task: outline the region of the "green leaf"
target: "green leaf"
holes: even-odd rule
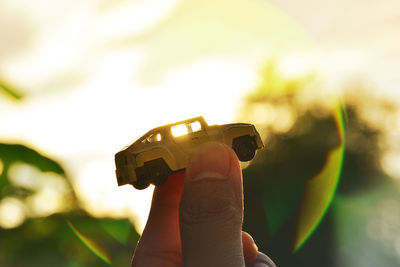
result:
[[[116,239],[116,240],[122,244],[126,245],[128,241],[132,231],[132,224],[127,220],[121,220],[105,219],[101,219],[103,220],[99,220],[100,225],[106,230],[106,232]]]
[[[26,146],[19,144],[8,144],[0,143],[0,158],[3,162],[4,168],[5,173],[9,166],[15,162],[23,162],[27,164],[32,165],[36,167],[43,172],[53,172],[61,175],[65,177],[65,172],[61,165],[52,159],[41,154],[35,150]]]

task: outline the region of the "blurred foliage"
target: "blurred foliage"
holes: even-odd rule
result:
[[[34,193],[32,189],[24,187],[18,186],[12,184],[9,175],[9,170],[12,165],[16,163],[24,163],[32,166],[36,168],[42,172],[52,172],[60,175],[60,176],[65,178],[65,172],[59,163],[47,157],[32,149],[20,144],[8,144],[0,143],[0,159],[4,168],[0,174],[0,200],[6,197],[16,197],[20,199],[25,199]],[[71,198],[72,202],[75,198]],[[69,187],[71,186],[69,183]]]
[[[0,93],[4,93],[2,94],[8,97],[15,100],[21,100],[23,97],[22,93],[18,92],[18,90],[17,90],[8,84],[3,80],[0,77]]]
[[[21,226],[17,228],[8,230],[0,230],[0,260],[1,266],[58,266],[62,267],[83,266],[108,266],[108,264],[104,263],[81,242],[73,233],[67,223],[67,220],[71,221],[80,232],[97,244],[107,252],[114,266],[129,266],[132,253],[132,244],[136,243],[139,237],[132,227],[130,222],[127,220],[103,219],[93,218],[82,212],[72,212],[74,213],[58,214],[42,218],[33,218],[28,220]],[[122,243],[118,239],[120,238],[124,239]],[[113,230],[110,231],[110,225]],[[122,233],[120,229],[124,229]]]
[[[281,95],[296,94],[301,90],[311,86],[315,84],[318,80],[316,74],[310,73],[304,75],[293,77],[284,77],[277,68],[277,64],[275,60],[269,60],[265,65],[265,67],[260,71],[260,75],[263,81],[247,96],[248,104],[261,101],[264,99],[271,99],[271,97],[275,97],[275,100],[279,100],[276,97]],[[247,111],[243,110],[245,112]]]
[[[1,175],[7,176],[9,167],[16,162],[23,162],[30,165],[34,166],[43,172],[53,172],[65,177],[65,172],[59,163],[53,160],[26,146],[19,144],[8,144],[0,143],[0,157],[3,163],[3,174]]]
[[[297,119],[291,130],[286,133],[276,134],[266,142],[266,148],[262,150],[252,164],[244,172],[245,215],[244,230],[252,233],[261,251],[267,252],[276,262],[278,266],[293,266],[296,262],[298,266],[297,254],[293,254],[293,246],[295,242],[298,215],[301,205],[306,182],[320,172],[324,165],[328,154],[332,149],[341,144],[335,122],[332,117],[320,118],[313,116],[309,111]],[[307,130],[303,129],[304,125],[308,125]],[[321,266],[311,264],[309,266]]]
[[[23,203],[22,212],[25,214],[21,225],[10,229],[0,229],[0,266],[64,266],[68,267],[83,266],[109,266],[101,260],[98,251],[92,251],[82,242],[82,238],[92,241],[97,247],[106,252],[113,266],[129,266],[133,250],[133,246],[137,243],[139,236],[132,224],[126,219],[120,219],[94,218],[82,210],[76,198],[74,190],[66,172],[60,163],[35,149],[21,144],[14,144],[0,143],[0,206],[4,199],[15,199]],[[29,198],[39,193],[41,189],[34,186],[28,187],[14,183],[10,176],[10,169],[21,163],[29,166],[38,171],[33,175],[41,175],[52,173],[59,176],[65,181],[67,186],[64,201],[68,201],[67,208],[47,216],[34,215],[28,202]],[[23,95],[0,81],[0,90],[8,96],[15,100],[21,100]],[[68,221],[79,231],[79,235],[69,226]],[[28,176],[28,179],[34,179],[30,182],[36,182],[35,177]]]
[[[321,223],[314,233],[299,251],[293,253],[293,245],[295,241],[298,221],[306,182],[314,177],[323,169],[328,153],[341,144],[339,124],[335,121],[332,106],[326,105],[326,98],[321,98],[315,89],[319,84],[314,75],[286,80],[282,78],[270,62],[262,73],[263,80],[259,87],[248,95],[240,114],[240,120],[256,122],[256,127],[260,130],[265,146],[243,173],[244,177],[245,212],[243,229],[253,236],[260,250],[268,254],[278,266],[364,266],[368,261],[359,259],[369,254],[375,257],[374,262],[384,262],[386,266],[396,266],[397,259],[394,242],[390,243],[391,252],[376,260],[378,243],[366,234],[367,222],[374,218],[373,214],[352,212],[343,208],[359,198],[364,200],[358,205],[352,205],[354,209],[366,208],[371,192],[379,192],[392,185],[391,197],[397,195],[396,199],[400,201],[398,191],[394,185],[394,181],[385,175],[379,163],[383,153],[381,143],[384,130],[364,120],[360,107],[368,96],[359,94],[355,97],[346,97],[342,100],[346,106],[346,143],[344,161],[341,178],[336,195]],[[357,232],[357,237],[347,230],[362,220],[365,224]],[[284,127],[276,127],[286,114],[290,114],[290,119]],[[351,238],[351,252],[339,249],[349,244]],[[380,107],[388,106],[379,102]]]

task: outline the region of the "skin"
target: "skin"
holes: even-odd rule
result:
[[[250,235],[241,231],[243,218],[243,190],[241,169],[236,154],[228,146],[218,143],[211,142],[201,146],[192,156],[187,170],[170,176],[165,184],[155,188],[149,217],[145,228],[134,254],[132,265],[136,267],[152,266],[156,267],[160,266],[169,267],[188,266],[192,267],[203,266],[250,266],[256,257],[258,249]]]

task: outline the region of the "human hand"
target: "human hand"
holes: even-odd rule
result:
[[[155,188],[149,218],[140,240],[136,248],[132,263],[136,267],[149,266],[156,267],[161,266],[170,267],[187,266],[191,267],[205,266],[269,266],[267,265],[254,265],[256,258],[263,260],[251,236],[241,230],[243,218],[243,191],[241,170],[238,159],[232,149],[220,143],[207,143],[200,147],[193,155],[187,171],[171,175],[165,184]]]

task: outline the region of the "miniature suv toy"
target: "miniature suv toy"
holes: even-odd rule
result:
[[[121,150],[115,155],[116,173],[118,185],[132,184],[137,189],[144,189],[148,187],[150,183],[157,186],[163,184],[167,179],[170,174],[184,170],[187,166],[189,162],[189,157],[196,148],[203,143],[210,141],[215,141],[224,143],[233,148],[240,161],[250,161],[255,155],[256,150],[262,148],[263,144],[259,134],[253,124],[237,123],[221,125],[208,125],[202,116],[159,127],[151,130],[130,145]]]

